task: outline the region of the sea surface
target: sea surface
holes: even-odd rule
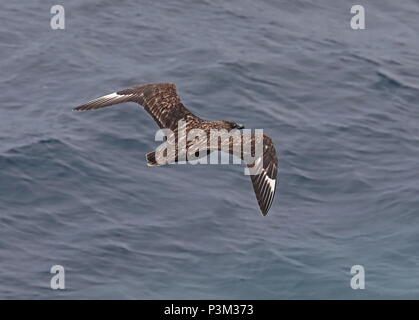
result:
[[[366,30],[353,30],[350,26],[352,0],[240,0],[124,1],[99,0],[27,1],[1,1],[0,11],[0,299],[366,299],[419,299],[419,1],[364,1]],[[185,105],[198,116],[211,120],[232,120],[271,135],[280,158],[276,197],[267,217],[261,216],[250,181],[240,165],[183,165],[149,168],[144,155],[162,143],[153,139],[158,128],[149,115],[132,102],[87,113],[72,113],[72,108],[91,99],[136,85],[157,82],[175,82]],[[50,8],[57,3],[65,7],[65,30],[52,30]],[[65,290],[50,289],[51,269],[56,264],[65,268]],[[365,290],[351,288],[351,267],[360,264],[365,271]]]

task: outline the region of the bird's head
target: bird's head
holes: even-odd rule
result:
[[[230,121],[224,121],[225,127],[228,131],[235,129],[241,130],[239,129],[244,129],[244,125],[240,124]]]

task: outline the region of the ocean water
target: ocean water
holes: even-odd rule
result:
[[[65,30],[50,29],[51,9],[56,1],[2,1],[0,5],[0,298],[7,299],[316,299],[419,298],[419,2],[415,0],[396,1],[362,1],[366,15],[366,30],[350,29],[351,6],[358,3],[343,0],[125,1],[59,1],[65,7]],[[87,113],[74,113],[71,108],[99,96],[139,84],[174,81],[186,106],[198,116],[213,120],[231,120],[245,124],[247,128],[261,128],[274,140],[280,159],[276,197],[267,217],[261,215],[249,180],[239,165],[147,167],[144,156],[161,143],[153,140],[157,127],[148,114],[132,103]],[[65,269],[65,290],[50,289],[50,267],[61,264]],[[365,290],[355,290],[350,287],[352,265],[365,267]]]

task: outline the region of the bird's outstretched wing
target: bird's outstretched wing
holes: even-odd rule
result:
[[[208,146],[210,150],[219,150],[223,151],[227,150],[232,154],[241,158],[245,163],[249,169],[254,191],[262,214],[266,216],[272,204],[275,195],[278,164],[278,159],[274,145],[271,138],[267,135],[245,134],[239,134],[240,139],[236,140],[228,135],[222,136],[217,144]],[[258,150],[257,144],[262,148],[259,156],[256,154]],[[210,141],[218,141],[214,139],[210,136]]]
[[[251,175],[251,179],[259,206],[263,215],[266,216],[272,204],[275,195],[278,163],[278,160],[274,144],[269,136],[263,135],[263,156],[256,159],[254,163],[246,165],[258,174]]]
[[[182,103],[177,91],[174,83],[160,83],[156,84],[149,84],[136,86],[97,98],[75,108],[72,110],[81,111],[92,110],[126,102],[134,102],[140,104],[149,113],[159,126],[161,128],[168,128],[174,130],[177,126],[178,121],[185,118],[187,115],[195,117]]]

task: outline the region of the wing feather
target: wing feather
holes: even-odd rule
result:
[[[274,144],[269,136],[263,135],[263,157],[256,159],[254,163],[248,165],[248,167],[255,169],[256,174],[251,175],[251,179],[258,203],[262,213],[265,216],[268,212],[272,204],[276,190],[276,185],[278,161]]]
[[[143,106],[145,110],[149,113],[159,126],[161,128],[168,128],[174,130],[179,120],[183,119],[187,116],[195,117],[182,103],[174,83],[160,83],[158,84],[150,84],[137,86],[100,97],[74,108],[75,111],[85,111],[98,109],[126,102],[134,102]]]
[[[276,182],[277,176],[278,160],[275,148],[271,138],[266,135],[245,134],[241,133],[241,139],[236,140],[227,135],[219,141],[218,145],[210,145],[208,149],[215,150],[229,150],[230,153],[240,157],[244,162],[252,160],[252,163],[245,163],[251,171],[251,175],[250,175],[254,191],[261,211],[264,216],[267,214],[273,202],[276,190]],[[254,159],[257,148],[256,144],[262,143],[263,152],[259,158]],[[218,141],[211,138],[210,136],[209,141]],[[241,148],[236,144],[241,143]],[[249,158],[251,155],[253,158]]]

